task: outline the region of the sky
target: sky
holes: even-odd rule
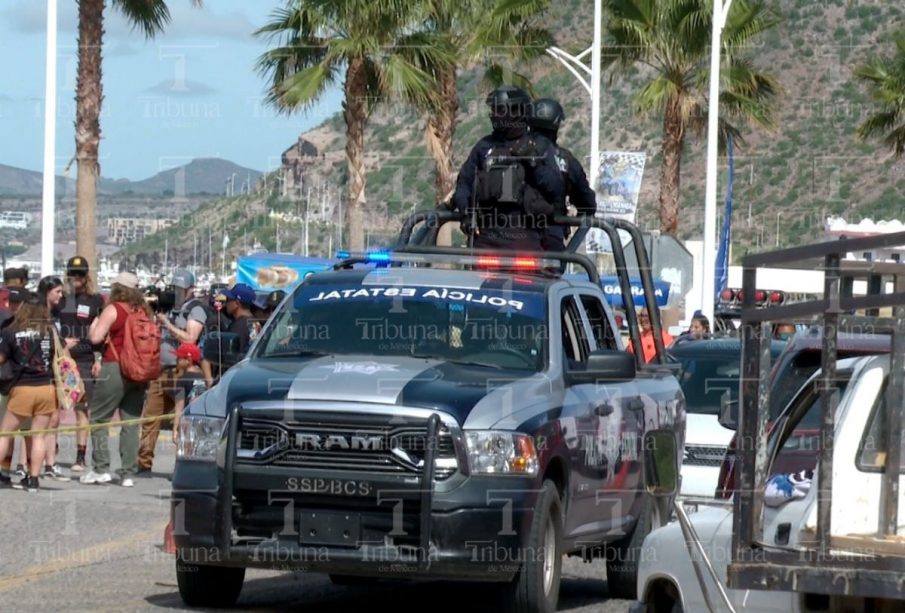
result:
[[[266,23],[272,11],[283,4],[278,0],[205,0],[203,9],[192,8],[189,0],[170,0],[171,21],[166,31],[150,41],[133,29],[107,1],[103,58],[103,95],[100,153],[101,175],[107,178],[140,180],[198,157],[220,157],[262,172],[279,167],[280,153],[294,143],[300,133],[315,126],[341,109],[341,90],[334,86],[312,110],[280,115],[265,103],[265,80],[255,69],[256,59],[274,43],[252,36],[253,31]],[[43,166],[45,91],[46,2],[42,0],[4,0],[0,6],[0,164],[40,171]],[[60,175],[75,153],[74,129],[77,56],[77,1],[58,0],[56,167]],[[69,175],[75,177],[74,163]]]

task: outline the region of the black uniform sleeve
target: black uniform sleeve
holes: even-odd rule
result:
[[[550,203],[563,203],[565,196],[565,182],[555,158],[555,148],[548,140],[538,137],[538,146],[543,152],[533,170],[534,185]]]
[[[593,215],[597,210],[596,195],[590,186],[584,170],[580,162],[567,150],[562,151],[567,161],[567,171],[569,178],[569,192],[568,196],[571,204],[576,207],[579,214],[583,213]]]
[[[483,140],[477,143],[472,149],[469,155],[461,167],[458,174],[455,191],[452,197],[452,204],[454,209],[464,213],[469,209],[471,203],[474,184],[475,176],[482,153],[487,148],[483,146]]]

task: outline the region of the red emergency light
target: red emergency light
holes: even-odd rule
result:
[[[541,267],[540,260],[533,258],[515,256],[517,257],[506,258],[491,256],[479,256],[477,259],[477,266],[487,268],[496,268],[509,267],[521,270],[539,270]]]
[[[774,306],[784,303],[785,296],[782,291],[757,289],[754,293],[754,303],[758,306]],[[744,300],[744,293],[742,289],[725,288],[720,293],[720,303],[727,304],[733,306],[740,306]]]

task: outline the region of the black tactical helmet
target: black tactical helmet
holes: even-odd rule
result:
[[[506,113],[506,114],[525,115],[531,103],[531,98],[525,91],[517,87],[510,85],[503,85],[492,91],[486,98],[486,104],[491,108],[492,112],[499,114]]]
[[[564,111],[561,105],[555,100],[544,98],[535,101],[532,106],[533,110],[528,119],[528,125],[534,128],[556,132],[565,118]]]

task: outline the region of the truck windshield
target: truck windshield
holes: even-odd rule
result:
[[[546,360],[548,334],[544,293],[493,289],[461,289],[368,285],[304,284],[275,316],[257,347],[256,358],[344,354],[412,356],[498,368],[542,370]]]
[[[719,414],[722,396],[727,392],[732,400],[736,400],[738,396],[740,365],[738,353],[728,354],[716,354],[712,356],[684,355],[679,357],[682,367],[678,379],[686,400],[686,405],[688,413],[715,415]]]

